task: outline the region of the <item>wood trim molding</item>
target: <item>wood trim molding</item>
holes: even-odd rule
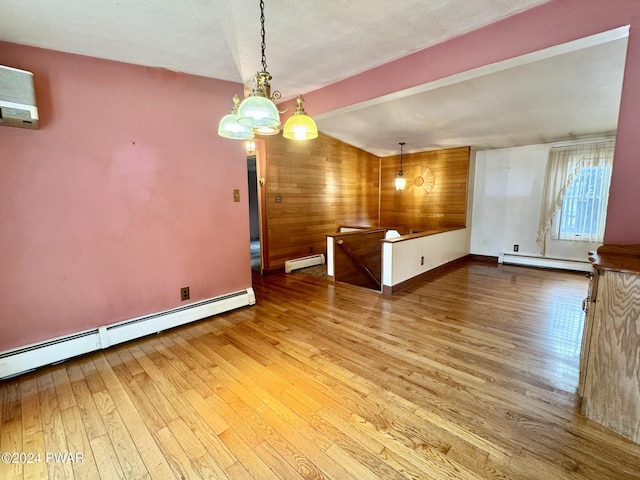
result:
[[[457,227],[443,227],[410,234],[400,236],[400,237],[385,239],[382,241],[385,243],[397,243],[418,238],[439,234],[448,232],[452,231],[461,230],[467,228],[464,226]]]
[[[468,258],[470,260],[479,262],[497,264],[500,257],[496,256],[483,255],[475,254],[469,254]]]
[[[261,273],[266,276],[278,274],[284,274],[285,270],[284,265],[279,266],[274,268],[266,269]]]

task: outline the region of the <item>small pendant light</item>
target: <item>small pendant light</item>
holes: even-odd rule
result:
[[[397,176],[395,179],[395,187],[397,191],[401,191],[405,189],[406,183],[406,179],[403,175],[403,147],[405,144],[405,142],[399,142],[401,152],[400,155],[400,168]]]
[[[317,138],[318,134],[317,127],[314,121],[305,111],[303,107],[304,98],[299,94],[296,101],[296,110],[292,116],[286,121],[283,132],[283,137],[288,139],[303,140],[307,140]]]
[[[233,101],[234,105],[230,113],[224,116],[219,123],[218,135],[226,138],[237,139],[242,139],[246,140],[254,138],[254,133],[252,128],[242,125],[238,121],[238,108],[240,100],[238,96],[234,94]]]

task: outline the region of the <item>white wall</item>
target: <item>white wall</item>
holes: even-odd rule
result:
[[[514,243],[519,245],[519,254],[540,255],[540,248],[536,241],[545,171],[550,144],[535,145],[476,152],[476,158],[471,236],[471,254],[498,256],[502,252],[512,252]],[[588,250],[596,250],[600,243],[562,241],[548,239],[546,257],[579,260],[586,260]]]
[[[383,240],[382,267],[382,286],[391,287],[420,275],[428,271],[452,261],[465,256],[469,253],[469,227],[457,230],[404,240],[398,239]]]

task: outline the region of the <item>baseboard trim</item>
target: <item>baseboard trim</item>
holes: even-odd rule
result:
[[[247,289],[211,298],[173,309],[127,320],[21,347],[0,353],[0,379],[16,376],[46,365],[60,362],[77,356],[156,333],[242,307],[255,304],[255,295],[252,287]]]
[[[571,260],[556,258],[506,252],[499,255],[498,263],[532,267],[564,270],[586,272],[592,272],[592,264],[587,260],[582,261],[578,260]]]
[[[484,263],[488,263],[495,264],[499,263],[499,257],[497,256],[482,255],[476,254],[469,254],[468,258],[469,260]]]

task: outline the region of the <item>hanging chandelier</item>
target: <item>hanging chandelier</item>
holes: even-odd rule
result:
[[[406,183],[406,179],[403,175],[403,147],[405,144],[405,142],[399,142],[400,148],[400,168],[397,176],[395,179],[395,187],[397,191],[401,191],[405,189]]]
[[[257,72],[253,79],[255,85],[250,94],[238,105],[238,96],[234,96],[234,106],[231,112],[220,121],[218,133],[221,137],[237,139],[252,139],[255,134],[262,135],[273,135],[279,133],[281,123],[278,110],[273,100],[281,99],[281,94],[278,90],[271,93],[271,74],[267,71],[265,30],[264,1],[260,0],[261,44],[261,55],[262,71]],[[296,110],[285,124],[283,136],[289,139],[303,140],[316,138],[318,134],[316,125],[312,118],[307,115],[302,106],[303,98],[299,95],[296,102]]]

